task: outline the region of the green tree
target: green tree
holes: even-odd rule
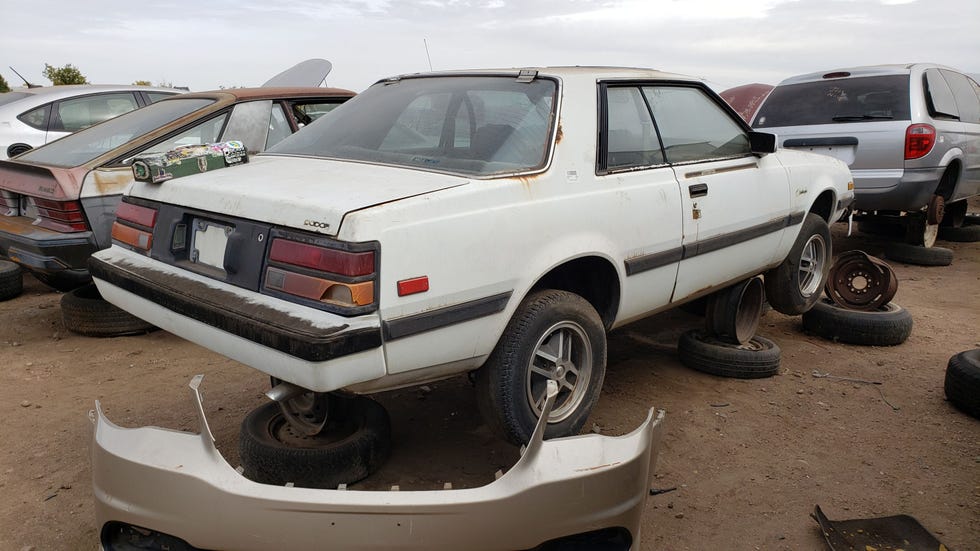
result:
[[[151,86],[152,84],[150,81],[146,80],[136,80],[133,84],[133,85],[142,86]]]
[[[87,79],[83,76],[78,68],[70,64],[60,67],[55,67],[45,63],[45,68],[42,74],[51,81],[53,85],[88,84]]]
[[[9,85],[2,75],[0,75],[0,93],[7,92],[11,91]]]

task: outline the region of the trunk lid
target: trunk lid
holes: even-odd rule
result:
[[[470,180],[462,177],[407,169],[325,159],[265,155],[253,158],[247,165],[171,180],[158,184],[137,182],[132,189],[133,196],[238,218],[336,236],[345,214],[376,205],[465,184]]]

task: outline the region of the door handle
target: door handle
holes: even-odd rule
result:
[[[702,197],[708,195],[708,185],[703,183],[698,184],[694,184],[689,186],[689,196],[692,198]]]

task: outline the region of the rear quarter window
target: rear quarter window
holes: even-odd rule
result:
[[[881,76],[846,78],[777,86],[770,94],[761,107],[753,123],[755,128],[859,122],[870,122],[884,120],[910,120],[909,75],[886,75]]]

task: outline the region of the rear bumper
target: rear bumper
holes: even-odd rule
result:
[[[891,210],[900,211],[917,211],[926,207],[934,194],[944,171],[942,167],[887,171],[852,170],[855,183],[855,209],[866,211]],[[869,187],[873,181],[875,187]]]
[[[155,261],[117,246],[92,255],[89,266],[93,279],[106,300],[161,328],[276,377],[314,391],[324,392],[383,377],[386,372],[382,343],[380,319],[377,314],[348,317],[317,311],[218,281]]]
[[[200,435],[150,427],[125,429],[108,422],[98,403],[90,416],[94,424],[92,467],[97,520],[105,549],[113,549],[108,539],[119,522],[142,528],[144,538],[179,538],[194,548],[251,550],[332,548],[356,551],[379,550],[527,550],[555,538],[612,528],[628,530],[634,550],[639,548],[640,522],[662,434],[664,412],[651,410],[641,427],[622,437],[588,435],[543,441],[544,422],[540,423],[517,463],[495,481],[480,488],[433,491],[386,491],[327,490],[265,485],[249,481],[232,468],[217,451],[205,417],[198,388],[202,375],[190,382],[200,425]],[[549,412],[558,389],[555,385],[544,410]]]
[[[86,274],[86,261],[91,254],[98,250],[93,233],[89,231],[66,234],[50,230],[33,225],[33,219],[20,216],[10,217],[0,216],[0,253],[28,269],[35,272],[50,273],[61,273],[67,271],[77,272],[81,278]]]

